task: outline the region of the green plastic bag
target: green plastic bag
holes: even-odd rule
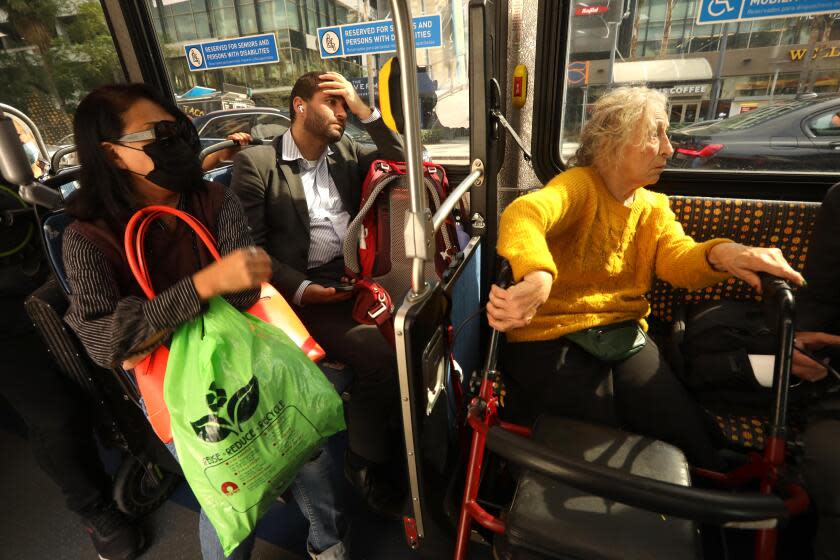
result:
[[[345,428],[342,401],[331,384],[316,365],[279,329],[248,314],[240,313],[222,298],[212,298],[205,314],[181,326],[173,336],[164,384],[164,399],[170,412],[173,436],[181,467],[190,486],[217,532],[226,555],[230,554],[253,530],[258,520],[292,481],[300,467],[315,454],[326,438]]]

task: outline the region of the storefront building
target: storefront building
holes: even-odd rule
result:
[[[611,86],[642,84],[665,92],[671,101],[670,117],[672,128],[700,120],[729,117],[780,99],[788,99],[805,92],[828,94],[840,92],[840,74],[836,58],[840,57],[840,14],[760,20],[719,25],[697,25],[698,1],[650,0],[632,0],[626,11],[620,14],[620,2],[588,2],[586,11],[576,6],[573,22],[572,60],[589,66],[585,83],[570,79],[567,106],[577,102],[589,105]],[[592,6],[602,5],[600,13],[593,14]],[[611,60],[610,51],[613,46],[616,54]]]
[[[186,92],[196,85],[224,91],[227,84],[248,87],[257,105],[284,107],[291,87],[298,76],[311,70],[337,71],[349,78],[367,77],[368,61],[362,56],[321,60],[317,43],[317,28],[385,18],[390,11],[386,1],[367,0],[147,0],[154,26],[166,56],[166,62],[176,93]],[[460,0],[414,0],[411,7],[414,15],[441,13],[443,48],[418,51],[417,61],[429,79],[444,91],[462,86],[466,81],[466,49],[463,11],[464,3]],[[279,64],[265,64],[191,73],[185,59],[183,45],[198,41],[254,35],[264,33],[275,33],[280,59]],[[391,55],[372,55],[374,69],[379,68]]]

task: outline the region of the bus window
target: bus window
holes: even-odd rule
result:
[[[287,112],[290,90],[298,76],[311,70],[338,71],[351,81],[363,99],[369,100],[368,73],[374,74],[394,53],[385,53],[322,59],[318,42],[317,28],[390,18],[390,5],[384,1],[308,0],[217,0],[200,2],[193,0],[145,0],[157,36],[178,104],[190,117],[199,118],[212,113],[246,107],[265,108]],[[469,0],[441,0],[421,3],[413,16],[441,14],[442,47],[417,50],[420,121],[424,146],[433,161],[445,164],[466,164],[469,157],[467,47],[466,11]],[[225,50],[212,53],[213,64],[198,55],[190,62],[186,52],[192,44],[273,34],[279,61],[227,67],[218,61],[224,59]],[[369,141],[362,129],[350,135]]]
[[[735,21],[710,24],[700,23],[699,10],[709,2],[661,0],[641,2],[599,1],[570,5],[569,48],[566,59],[566,89],[560,135],[560,159],[565,165],[576,150],[578,138],[592,104],[609,89],[627,85],[644,85],[661,91],[669,97],[670,137],[676,153],[668,165],[673,168],[696,170],[811,172],[840,172],[840,154],[826,143],[814,142],[815,137],[834,135],[829,116],[840,112],[840,18],[836,13]],[[716,9],[728,3],[712,3]]]
[[[52,2],[0,2],[0,66],[3,78],[0,82],[0,102],[11,106],[25,113],[35,124],[43,137],[48,153],[38,155],[45,163],[56,150],[72,143],[72,120],[76,105],[85,94],[97,86],[107,83],[121,82],[125,79],[99,0],[66,3]],[[62,164],[73,163],[71,154],[62,159]]]

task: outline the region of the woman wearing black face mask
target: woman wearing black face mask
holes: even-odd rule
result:
[[[222,185],[204,181],[198,155],[200,146],[194,127],[173,103],[143,84],[100,86],[82,100],[75,114],[74,131],[81,168],[81,187],[66,209],[77,220],[67,228],[63,241],[64,263],[71,288],[70,307],[65,319],[76,332],[93,361],[106,368],[120,366],[127,369],[168,337],[178,326],[200,314],[207,300],[220,294],[238,309],[249,309],[259,297],[259,286],[271,277],[271,262],[263,250],[254,247],[241,205],[234,195]],[[318,529],[310,532],[309,547],[313,554],[328,553],[329,558],[342,558],[346,553],[342,539],[347,527],[327,476],[329,454],[321,453],[320,458],[306,464],[291,487],[294,495],[320,507],[308,509],[309,522]],[[216,263],[187,226],[167,216],[148,230],[145,240],[149,271],[157,296],[147,301],[129,269],[123,247],[124,230],[134,211],[147,205],[166,205],[184,210],[203,222],[215,237],[222,259]],[[205,559],[224,559],[219,540],[205,515],[199,523],[202,553]],[[229,558],[249,558],[253,534]],[[134,553],[126,550],[99,554],[108,558],[133,558]],[[106,534],[99,542],[113,544]]]

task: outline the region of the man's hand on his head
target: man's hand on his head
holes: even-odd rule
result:
[[[318,76],[322,80],[318,86],[323,93],[342,97],[347,105],[348,109],[357,117],[361,120],[367,119],[372,113],[372,109],[365,103],[361,100],[352,84],[340,74],[335,72],[328,72]]]

